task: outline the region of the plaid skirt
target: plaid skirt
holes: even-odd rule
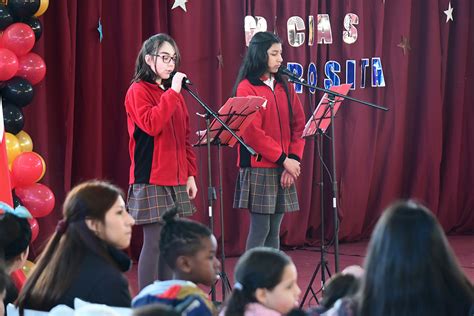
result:
[[[177,206],[179,216],[190,216],[195,212],[195,208],[191,203],[187,194],[186,186],[162,186],[147,184],[131,184],[128,190],[127,207],[129,212],[134,219],[137,225],[154,223],[160,221],[161,216],[167,211]]]
[[[235,190],[233,208],[247,209],[251,212],[263,214],[269,214],[290,212],[299,210],[296,188],[294,184],[289,188],[283,189],[280,184],[281,175],[284,170],[281,168],[240,168]]]

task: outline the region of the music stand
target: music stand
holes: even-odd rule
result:
[[[198,142],[193,146],[201,146],[206,145],[210,142],[211,145],[216,145],[218,149],[219,181],[220,211],[221,243],[221,266],[220,279],[222,283],[222,294],[224,302],[228,289],[230,293],[232,290],[229,280],[225,271],[224,231],[223,206],[223,191],[221,150],[222,146],[227,146],[232,147],[236,144],[238,140],[230,131],[234,131],[237,135],[241,135],[254,118],[255,114],[263,107],[265,107],[267,101],[263,98],[254,96],[236,97],[228,99],[224,105],[218,111],[218,117],[225,119],[223,123],[215,119],[211,122],[206,130],[197,132],[199,137]],[[213,213],[209,212],[210,220],[213,221],[212,214]],[[224,128],[224,124],[228,125],[229,129]]]
[[[232,147],[238,142],[248,150],[252,156],[257,153],[241,139],[240,136],[253,119],[256,112],[266,105],[266,99],[254,96],[229,98],[217,113],[210,109],[187,85],[183,85],[183,88],[190,93],[193,97],[206,111],[206,130],[197,132],[199,137],[198,142],[193,146],[206,146],[208,154],[208,212],[211,232],[214,233],[214,220],[213,203],[217,198],[215,189],[212,185],[211,158],[211,145],[218,145],[218,151],[219,176],[220,186],[219,192],[220,196],[220,216],[221,238],[221,271],[219,275],[222,283],[222,297],[224,302],[228,290],[232,291],[230,282],[225,271],[224,229],[223,211],[221,147],[223,145]],[[216,301],[215,285],[211,285],[211,297],[212,301]],[[214,118],[211,124],[210,118]],[[225,118],[225,121],[221,118]]]
[[[388,108],[383,107],[370,102],[365,101],[354,98],[329,90],[321,88],[316,85],[309,84],[303,79],[299,78],[297,74],[293,73],[286,69],[278,70],[288,76],[288,80],[293,83],[299,84],[308,88],[317,90],[328,94],[330,116],[331,134],[331,138],[332,158],[333,162],[332,167],[332,185],[333,197],[332,201],[334,221],[334,248],[335,268],[335,272],[338,272],[339,268],[338,232],[338,218],[337,199],[338,193],[337,189],[336,166],[335,148],[334,115],[335,97],[340,97],[343,99],[347,99],[379,110],[388,111]],[[301,305],[302,307],[304,300]]]
[[[322,152],[323,148],[323,138],[331,122],[330,109],[330,102],[334,103],[334,115],[336,114],[343,100],[342,97],[336,97],[333,102],[331,100],[327,93],[325,93],[311,116],[305,126],[302,137],[317,137],[318,141],[317,148],[320,159],[320,205],[321,227],[321,253],[320,261],[316,267],[311,278],[302,300],[300,307],[303,307],[310,290],[318,305],[319,303],[316,293],[312,287],[312,285],[320,268],[321,270],[321,290],[324,291],[324,287],[326,280],[325,270],[330,278],[331,275],[325,255],[326,255],[324,220],[325,215],[324,208],[324,183],[323,164],[324,164]],[[333,86],[330,90],[345,96],[350,88],[350,84],[346,84],[339,86]]]

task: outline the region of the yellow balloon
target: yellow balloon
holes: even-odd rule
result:
[[[26,277],[30,277],[29,276],[34,268],[35,268],[35,263],[31,262],[32,261],[27,260],[22,268],[23,271]]]
[[[16,135],[19,141],[22,153],[23,152],[31,152],[33,149],[33,143],[31,138],[29,135],[29,134],[22,130],[17,134]]]
[[[40,0],[40,5],[37,11],[34,15],[34,16],[38,17],[42,15],[47,9],[49,5],[49,0]]]
[[[8,163],[11,164],[18,155],[21,154],[21,147],[18,138],[14,135],[10,133],[5,133],[6,145],[7,155],[8,159]]]

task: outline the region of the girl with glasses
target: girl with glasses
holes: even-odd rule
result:
[[[180,94],[185,73],[177,72],[180,60],[179,50],[174,40],[167,34],[156,34],[145,41],[137,57],[135,74],[125,99],[125,104],[129,137],[129,152],[131,161],[128,197],[128,209],[138,225],[142,225],[144,239],[138,265],[138,273],[139,289],[143,288],[157,279],[166,280],[171,278],[172,272],[160,256],[159,247],[162,224],[160,219],[165,211],[176,207],[182,217],[194,214],[194,208],[190,200],[195,198],[197,191],[195,177],[197,173],[196,160],[189,139],[189,118],[187,109],[183,96]]]

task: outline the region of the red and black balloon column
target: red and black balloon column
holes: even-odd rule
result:
[[[0,0],[0,108],[3,108],[3,120],[5,132],[6,149],[10,173],[10,181],[12,189],[14,206],[22,205],[27,208],[33,217],[30,221],[32,232],[32,241],[38,236],[39,228],[36,218],[47,216],[54,209],[55,199],[53,192],[45,185],[39,182],[45,174],[46,166],[44,161],[40,154],[34,151],[33,141],[24,129],[25,117],[22,110],[32,101],[34,94],[34,86],[44,79],[46,72],[46,66],[42,57],[31,51],[42,34],[42,24],[38,18],[46,11],[50,0]]]

